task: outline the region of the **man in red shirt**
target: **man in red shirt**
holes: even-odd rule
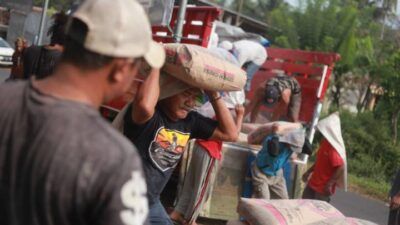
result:
[[[343,173],[344,169],[344,161],[332,145],[325,139],[323,139],[320,146],[319,151],[318,151],[315,164],[311,167],[308,170],[303,176],[303,181],[308,183],[303,193],[302,199],[314,199],[321,200],[329,202],[331,197],[335,192],[336,183],[337,183]]]

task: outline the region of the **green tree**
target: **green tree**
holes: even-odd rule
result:
[[[54,8],[56,10],[66,10],[75,2],[77,2],[77,0],[49,0],[49,8]],[[45,0],[34,0],[34,5],[37,6],[42,7]]]
[[[400,55],[400,51],[397,51],[388,61],[382,68],[384,68],[382,73],[381,84],[385,91],[382,101],[380,102],[381,106],[382,106],[378,112],[382,112],[382,111],[386,112],[389,116],[391,123],[392,139],[395,144],[397,143],[398,134],[398,130],[400,111]]]
[[[268,14],[275,9],[281,7],[282,5],[286,5],[285,1],[283,0],[251,0],[253,1],[245,0],[236,0],[232,1],[222,0],[217,0],[213,2],[225,7],[226,7],[235,11],[239,11],[243,14],[262,21],[265,21]]]
[[[352,69],[357,57],[357,52],[358,48],[364,48],[363,42],[358,40],[361,36],[364,40],[366,35],[359,35],[358,30],[360,22],[359,19],[360,12],[355,4],[345,4],[341,1],[337,0],[330,1],[324,0],[307,0],[302,7],[289,11],[288,8],[280,7],[271,12],[268,22],[281,29],[282,33],[277,33],[276,31],[270,32],[273,42],[279,46],[284,47],[298,48],[306,50],[333,52],[341,53],[342,59],[337,65],[333,75],[333,91],[332,95],[334,104],[339,107],[344,82],[344,78]]]

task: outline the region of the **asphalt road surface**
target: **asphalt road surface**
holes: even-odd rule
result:
[[[333,205],[342,212],[345,216],[350,217],[354,217],[362,219],[371,221],[381,225],[386,225],[389,211],[388,206],[386,206],[384,202],[370,199],[366,198],[354,193],[347,192],[341,191],[343,190],[338,190],[336,194],[333,197],[331,203]]]
[[[0,82],[2,82],[9,77],[10,73],[10,69],[8,68],[1,68],[0,66]]]
[[[356,194],[355,193],[345,192],[338,190],[336,194],[332,198],[332,204],[338,209],[346,216],[351,217],[355,217],[371,221],[381,225],[387,225],[388,209],[384,202],[369,199]],[[0,83],[7,79],[10,72],[10,68],[0,68]]]

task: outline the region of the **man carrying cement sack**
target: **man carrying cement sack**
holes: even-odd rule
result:
[[[274,198],[275,199],[288,199],[288,194],[285,180],[283,176],[283,171],[282,169],[284,165],[289,159],[293,152],[310,154],[311,152],[310,145],[305,140],[305,131],[302,129],[294,129],[280,135],[274,134],[268,135],[264,140],[262,149],[257,155],[256,159],[253,163],[252,168],[253,197],[257,198],[268,199]]]
[[[303,176],[303,181],[307,183],[307,185],[303,193],[302,199],[315,199],[329,202],[331,197],[335,192],[336,185],[345,189],[347,189],[347,173],[346,152],[341,132],[340,119],[337,112],[318,122],[317,128],[322,134],[324,138],[321,143],[316,158],[315,164],[309,168]]]
[[[298,122],[299,118],[299,114],[301,105],[301,88],[297,80],[293,77],[282,74],[278,74],[277,76],[270,79],[266,81],[256,90],[253,98],[250,102],[246,108],[245,117],[250,113],[250,122],[253,123],[256,121],[261,105],[264,105],[268,107],[273,107],[272,117],[271,117],[270,121],[275,121],[283,119],[292,122]]]
[[[209,196],[211,191],[212,184],[215,179],[216,174],[222,158],[222,141],[210,140],[201,140],[199,139],[194,142],[189,168],[185,176],[183,187],[174,210],[170,215],[171,219],[177,223],[195,225],[198,216]],[[237,91],[235,92],[221,92],[222,99],[227,107],[230,109],[235,118],[235,122],[238,134],[240,131],[244,113],[244,109],[243,105],[245,96],[243,91]],[[224,49],[215,47],[209,49],[210,53],[233,64],[237,65],[238,63],[236,59],[231,53]],[[197,110],[200,114],[209,118],[215,118],[215,113],[211,103],[208,101]]]
[[[163,94],[160,97],[160,77],[159,73],[151,73],[139,88],[134,101],[127,109],[124,119],[124,133],[137,147],[143,161],[143,165],[148,187],[149,209],[150,207],[149,219],[152,225],[171,225],[172,222],[162,205],[160,201],[160,195],[171,175],[174,169],[180,160],[187,143],[191,138],[208,139],[226,141],[235,141],[238,136],[235,123],[227,108],[223,102],[218,92],[214,91],[206,91],[206,92],[215,111],[218,122],[200,115],[199,113],[192,111],[194,106],[196,97],[200,94],[200,90],[193,87],[184,88],[184,86],[175,93],[171,92],[165,96],[165,90],[161,90]]]
[[[204,204],[207,200],[211,192],[212,180],[214,182],[217,171],[222,159],[222,141],[208,140],[197,140],[193,146],[192,157],[184,182],[183,187],[174,211],[170,215],[171,219],[179,223],[192,225],[196,224],[196,220]],[[241,132],[240,131],[244,113],[244,107],[240,104],[236,104],[232,110],[234,115],[237,133]],[[210,103],[208,102],[200,108],[199,113],[210,118],[214,118],[216,113],[208,114]]]

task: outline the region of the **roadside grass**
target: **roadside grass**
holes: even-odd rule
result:
[[[348,174],[348,182],[349,190],[371,198],[387,202],[388,200],[388,193],[390,189],[390,184],[385,181],[378,182],[375,180],[370,178],[364,177],[359,177],[353,174]]]

